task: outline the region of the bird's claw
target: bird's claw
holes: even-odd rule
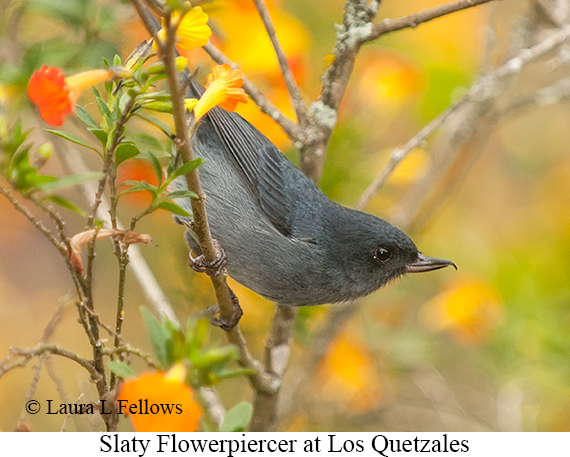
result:
[[[231,299],[233,307],[232,314],[229,319],[224,319],[220,317],[215,317],[215,314],[219,313],[220,309],[219,304],[214,305],[206,310],[206,314],[210,319],[210,323],[215,326],[218,327],[227,332],[234,328],[239,322],[243,313],[243,311],[239,304],[239,300],[232,290],[228,288],[231,295]]]
[[[207,262],[202,253],[195,258],[190,251],[189,256],[189,266],[195,271],[201,273],[205,273],[213,277],[219,276],[219,275],[226,266],[227,262],[227,257],[223,249],[217,240],[213,240],[217,250],[216,259]]]

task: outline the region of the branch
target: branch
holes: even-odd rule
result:
[[[171,321],[178,322],[176,315],[169,301],[145,259],[139,246],[135,244],[129,246],[129,265],[139,285],[149,301],[151,305],[159,315],[164,315]],[[65,152],[59,155],[66,169],[72,174],[81,174],[90,171],[85,162],[79,154],[73,154]],[[96,218],[105,221],[110,224],[109,217],[109,212],[110,206],[106,197],[104,195],[96,213]],[[96,192],[97,188],[93,181],[86,181],[79,185],[84,198],[87,203]],[[125,230],[125,226],[117,218],[117,228],[121,230]]]
[[[293,75],[286,55],[278,38],[276,30],[264,0],[253,0],[256,6],[276,54],[281,70],[284,79],[290,96],[297,115],[298,123],[302,126],[308,125],[307,111],[307,107],[303,99],[302,95]]]
[[[307,133],[308,140],[301,151],[301,166],[308,170],[310,177],[314,180],[319,178],[323,168],[325,151],[332,129],[336,122],[336,114],[343,98],[359,51],[362,45],[390,32],[416,26],[422,23],[471,7],[488,2],[493,0],[461,0],[443,5],[408,16],[396,19],[387,19],[375,24],[371,22],[376,12],[369,9],[373,3],[378,7],[377,2],[366,3],[359,0],[346,0],[344,20],[343,24],[337,28],[337,38],[333,52],[335,61],[326,69],[322,77],[323,84],[319,101],[312,104],[309,110],[312,114],[318,114],[313,120],[313,130]],[[311,146],[308,141],[313,141]]]
[[[180,93],[181,87],[175,62],[174,36],[171,29],[167,36],[167,42],[162,46],[161,53],[163,57],[172,96],[173,114],[177,135],[177,148],[181,155],[184,162],[192,160],[194,156],[189,135],[189,128],[183,103],[183,98]],[[213,260],[218,253],[209,229],[204,203],[205,199],[200,183],[198,170],[195,170],[186,176],[188,187],[200,197],[196,199],[191,199],[194,220],[193,229],[196,233],[201,249],[206,260]],[[238,347],[240,354],[239,362],[242,367],[251,369],[256,373],[249,375],[249,379],[254,389],[267,389],[267,381],[260,369],[261,365],[250,353],[240,329],[237,325],[227,332],[228,341]],[[227,273],[224,269],[220,275],[211,277],[220,310],[221,318],[229,320],[233,312],[232,294],[226,282]],[[156,20],[140,2],[140,0],[131,0],[149,32],[154,34],[159,30]]]
[[[534,93],[526,95],[513,96],[513,101],[502,107],[484,107],[478,111],[485,113],[485,119],[480,121],[481,125],[478,129],[456,129],[451,138],[438,149],[444,149],[437,155],[442,157],[451,156],[445,163],[435,162],[421,179],[407,192],[400,205],[398,213],[394,215],[395,224],[400,221],[402,226],[420,230],[429,219],[451,196],[455,194],[454,190],[464,181],[465,176],[474,165],[481,151],[490,137],[494,127],[499,121],[509,117],[517,116],[534,109],[548,106],[570,98],[570,79],[562,79],[551,85],[540,89]],[[458,151],[457,158],[448,152],[452,147]],[[473,121],[467,120],[468,125],[473,125]],[[464,123],[460,120],[458,127]]]
[[[137,348],[134,348],[128,345],[122,345],[122,346],[111,348],[104,348],[102,353],[112,358],[116,355],[123,354],[131,354],[136,356],[142,359],[146,363],[148,367],[156,369],[156,365],[149,354]]]
[[[516,114],[523,110],[531,109],[536,106],[545,106],[570,97],[570,82],[566,79],[561,80],[530,95],[516,97],[516,100],[502,109],[486,108],[497,94],[496,85],[507,77],[517,74],[529,62],[538,58],[562,45],[568,38],[570,31],[567,27],[554,33],[536,45],[518,52],[516,57],[478,79],[464,99],[449,108],[420,131],[406,146],[419,145],[432,133],[450,119],[454,119],[454,126],[470,131],[471,138],[475,136],[475,141],[465,156],[460,157],[466,167],[472,165],[473,159],[489,136],[490,131],[496,124],[500,116]],[[326,353],[331,342],[340,329],[360,307],[360,301],[346,306],[344,310],[336,305],[330,311],[324,323],[320,326],[309,353],[304,356],[302,367],[288,386],[284,403],[288,405],[301,404],[306,398],[302,388],[309,383],[322,357]],[[421,211],[408,211],[400,217],[400,225],[409,225],[420,214],[432,214],[421,207]],[[409,199],[419,206],[418,201],[425,200],[428,186],[422,184],[422,188]],[[467,118],[463,115],[458,117],[460,107],[467,108],[478,107],[472,118]],[[376,179],[383,182],[393,168],[387,164]],[[356,207],[361,208],[365,205],[369,198],[366,190]],[[483,118],[486,126],[482,129],[476,127],[475,118],[481,122]],[[457,146],[457,142],[451,139],[446,139],[445,144]],[[454,184],[444,177],[446,185]],[[451,195],[447,186],[447,191],[439,194]],[[464,176],[465,169],[458,175]],[[409,147],[398,151],[414,149]]]
[[[40,344],[34,348],[28,349],[24,349],[12,347],[9,348],[10,354],[7,358],[0,362],[0,378],[9,371],[15,368],[25,366],[30,359],[46,354],[58,355],[71,360],[77,363],[89,372],[92,381],[96,382],[101,378],[101,374],[96,370],[91,362],[77,354],[61,348],[55,344]],[[7,362],[15,356],[22,357],[22,360],[11,365],[7,365]]]
[[[562,45],[570,36],[570,26],[566,26],[532,47],[523,49],[514,57],[492,71],[480,77],[467,93],[461,99],[430,122],[403,147],[392,150],[390,160],[364,192],[356,204],[357,209],[363,209],[373,196],[380,188],[403,159],[415,148],[424,142],[432,133],[443,125],[449,119],[451,115],[468,102],[475,100],[479,102],[486,101],[495,96],[496,85],[504,79],[519,73],[525,65]]]
[[[385,19],[378,23],[374,24],[372,33],[364,41],[371,41],[385,34],[408,28],[415,28],[421,24],[453,13],[493,1],[494,0],[459,0],[403,17],[394,19]]]

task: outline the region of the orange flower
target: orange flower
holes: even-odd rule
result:
[[[200,119],[203,115],[215,106],[219,106],[224,109],[231,111],[235,110],[238,102],[247,103],[248,97],[242,88],[243,82],[242,72],[240,70],[232,69],[228,63],[221,65],[217,65],[212,68],[212,73],[208,75],[207,79],[206,90],[194,108],[196,119]]]
[[[186,371],[183,365],[174,365],[167,373],[159,372],[143,374],[136,378],[125,382],[117,399],[119,410],[123,413],[129,415],[136,431],[141,432],[197,432],[201,411],[200,407],[194,398],[193,391],[184,381]]]
[[[42,119],[52,126],[60,126],[68,115],[73,112],[75,103],[81,92],[97,83],[110,79],[114,74],[112,70],[103,69],[91,70],[72,76],[66,78],[62,70],[56,67],[50,67],[43,65],[39,70],[35,71],[30,80],[27,93],[31,101],[39,108]]]

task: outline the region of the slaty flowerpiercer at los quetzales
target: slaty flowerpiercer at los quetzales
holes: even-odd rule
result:
[[[212,235],[226,252],[228,274],[238,282],[259,294],[281,305],[302,306],[348,301],[367,295],[403,274],[429,271],[455,265],[450,261],[426,256],[419,252],[413,241],[404,233],[384,220],[371,215],[344,207],[332,201],[278,150],[264,135],[238,114],[215,106],[204,116],[192,140],[194,152],[206,161],[199,168],[200,178],[206,198],[206,207]],[[188,97],[199,98],[204,90],[193,78],[189,83]],[[186,237],[193,251],[201,252],[190,230]],[[187,188],[183,177],[174,181],[175,188]],[[178,204],[191,211],[190,200],[178,200]],[[178,221],[188,225],[188,218],[177,217]]]

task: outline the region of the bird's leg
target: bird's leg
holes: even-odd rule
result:
[[[215,259],[207,262],[202,253],[195,258],[190,251],[189,256],[189,265],[194,271],[207,274],[214,277],[218,276],[226,266],[227,262],[227,257],[223,249],[217,240],[214,239],[217,253]]]
[[[231,317],[228,319],[224,319],[215,317],[215,314],[219,313],[219,303],[206,309],[205,313],[210,319],[210,323],[215,326],[219,327],[225,331],[228,331],[235,327],[239,322],[240,319],[243,314],[243,311],[239,304],[239,300],[233,291],[228,287],[230,293],[233,306],[233,311]]]

